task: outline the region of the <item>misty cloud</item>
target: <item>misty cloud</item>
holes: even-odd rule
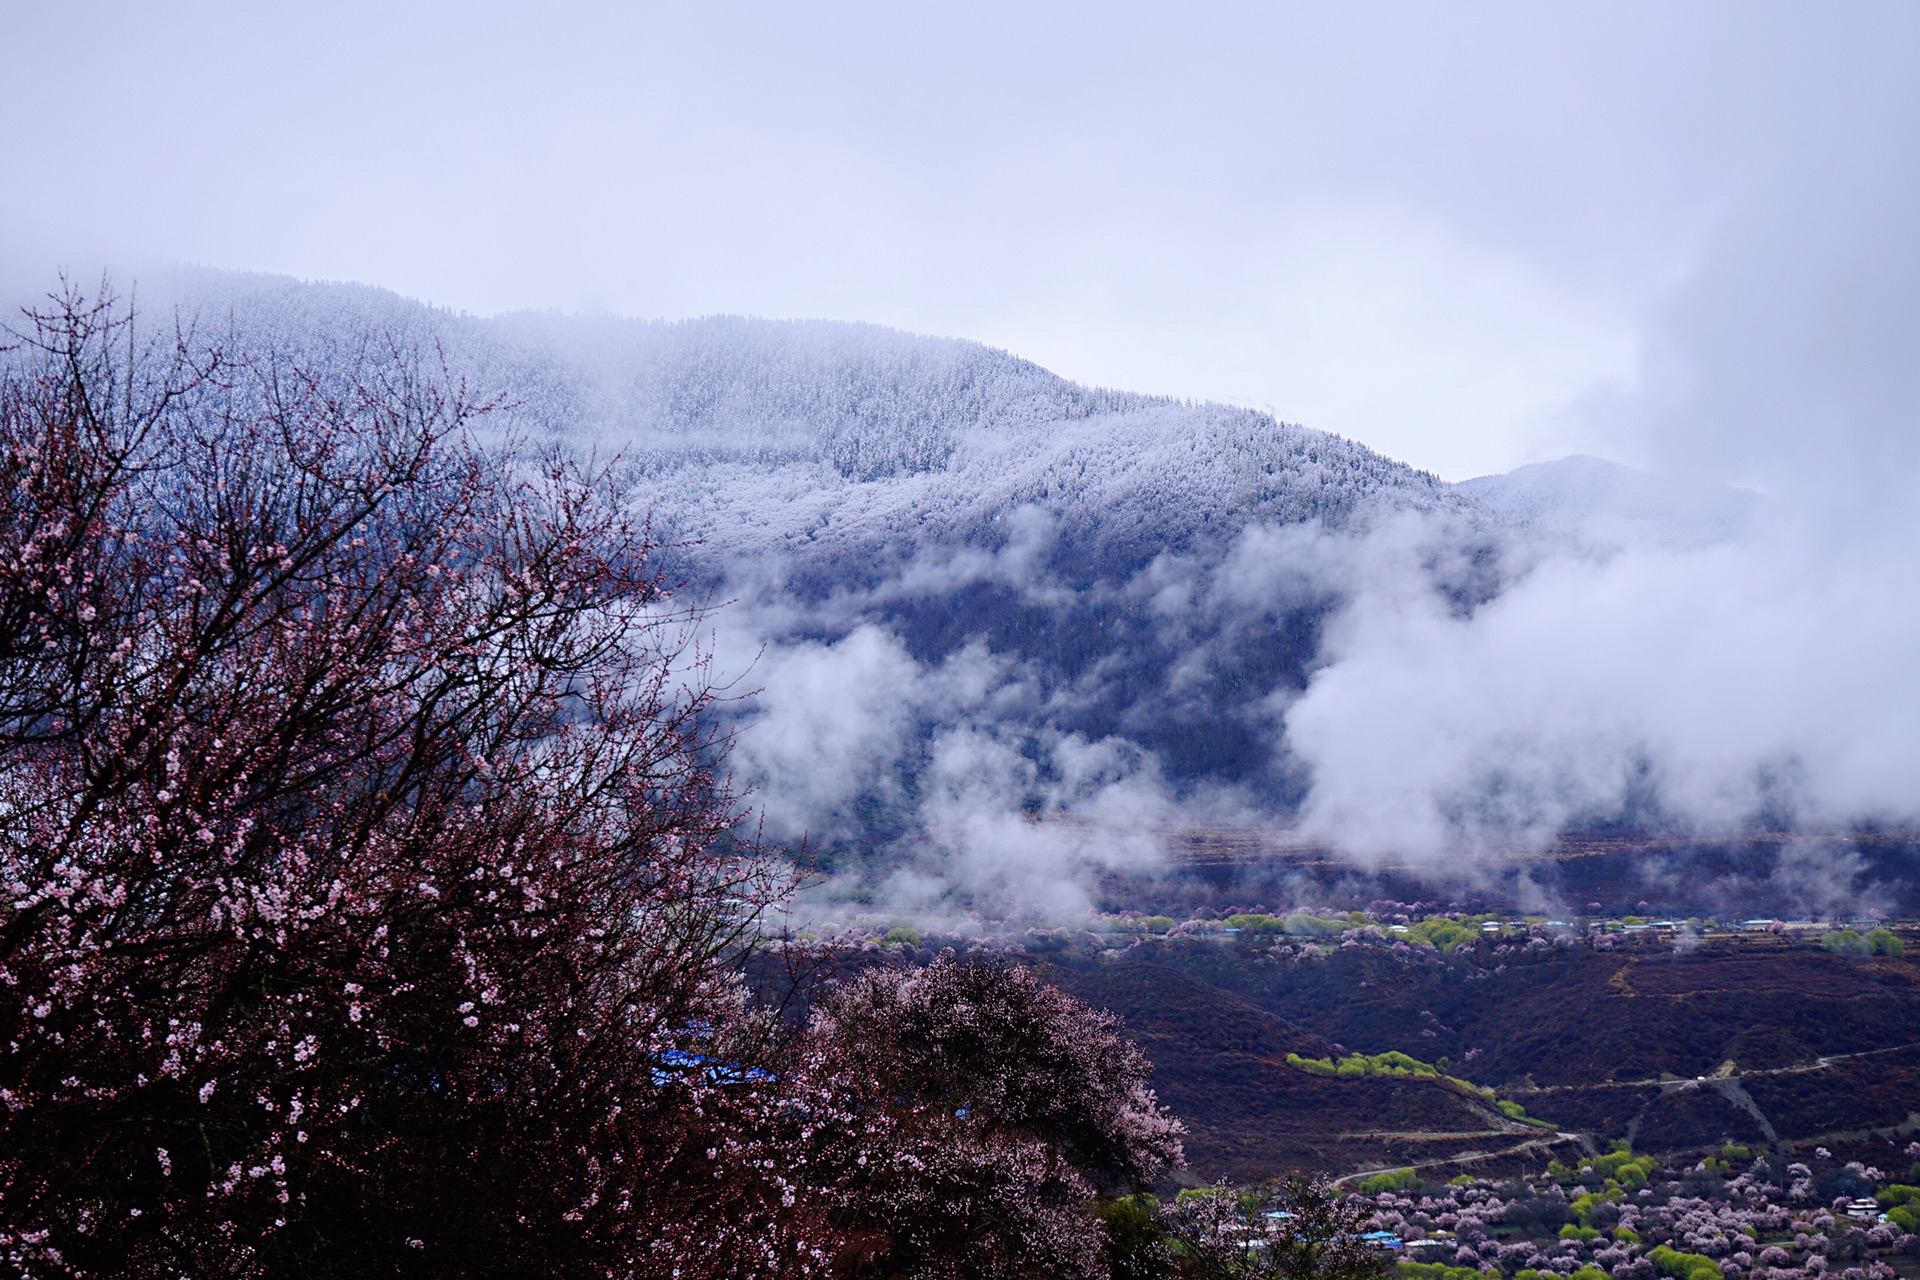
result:
[[[1577,458],[1455,487],[1335,437],[1221,405],[1188,405],[1078,387],[1001,351],[860,326],[721,320],[675,325],[538,317],[492,322],[438,312],[371,290],[189,274],[184,286],[243,348],[294,350],[347,377],[370,338],[392,332],[511,405],[503,425],[604,456],[617,451],[635,505],[670,542],[670,571],[723,605],[705,619],[719,682],[733,693],[734,766],[775,839],[806,842],[834,872],[830,893],[926,910],[1079,912],[1109,874],[1152,872],[1184,831],[1225,822],[1256,841],[1333,848],[1361,866],[1416,863],[1437,878],[1477,883],[1571,829],[1610,825],[1657,833],[1825,832],[1919,816],[1920,689],[1906,659],[1919,596],[1908,507],[1757,495]]]
[[[1043,735],[1037,752],[1017,729],[1011,736],[1003,727],[944,730],[933,741],[924,785],[928,794],[922,812],[933,857],[908,857],[904,875],[896,872],[883,886],[883,896],[897,902],[902,894],[937,885],[943,897],[956,889],[969,900],[1004,910],[1068,918],[1089,911],[1091,877],[1101,870],[1155,865],[1163,852],[1162,842],[1149,825],[1173,813],[1150,759],[1131,746],[1111,739],[1093,743],[1072,735]]]
[[[800,644],[768,654],[754,711],[736,739],[734,763],[748,785],[761,796],[772,835],[786,839],[823,831],[840,809],[864,791],[890,788],[925,688],[924,674],[893,635],[862,625],[834,644]]]
[[[1694,517],[1724,510],[1725,490],[1618,478],[1635,519],[1599,503],[1584,527],[1488,526],[1445,513],[1387,512],[1344,529],[1310,523],[1248,527],[1215,555],[1167,554],[1100,592],[1149,619],[1169,658],[1110,732],[1092,737],[1069,726],[1127,680],[1108,659],[1064,683],[1025,658],[975,642],[937,661],[917,662],[885,620],[889,602],[1018,580],[1022,599],[1052,607],[1076,594],[1043,554],[1052,538],[1031,511],[1016,555],[977,554],[922,564],[802,615],[812,627],[865,618],[833,643],[769,641],[764,696],[740,737],[776,830],[843,831],[854,802],[889,804],[903,826],[868,888],[890,904],[929,912],[945,899],[1073,914],[1106,870],[1155,866],[1170,832],[1223,819],[1347,854],[1360,866],[1413,863],[1444,882],[1472,883],[1513,857],[1547,850],[1563,832],[1626,823],[1646,832],[1712,838],[1776,829],[1839,834],[1858,823],[1920,820],[1920,679],[1906,638],[1920,633],[1920,583],[1907,556],[1809,539],[1795,510],[1734,500],[1740,521],[1703,527]],[[1297,784],[1297,803],[1208,773],[1171,775],[1139,708],[1157,703],[1241,721],[1266,735],[1269,777]],[[1321,623],[1300,682],[1252,683],[1237,703],[1204,702],[1221,669],[1263,636],[1304,615]],[[1820,881],[1813,841],[1775,870],[1779,891],[1810,905],[1860,901],[1844,865]],[[1681,537],[1645,503],[1645,493],[1670,494]]]
[[[1285,713],[1286,741],[1312,774],[1297,830],[1363,857],[1416,856],[1426,860],[1543,848],[1564,828],[1622,817],[1710,836],[1776,824],[1831,831],[1860,821],[1907,822],[1920,815],[1920,677],[1910,653],[1920,619],[1920,576],[1904,551],[1855,542],[1835,553],[1778,518],[1753,537],[1703,548],[1635,547],[1598,556],[1568,549],[1544,556],[1494,599],[1465,615],[1424,586],[1403,545],[1373,542],[1354,592],[1329,627],[1322,667]]]
[[[1050,726],[1030,671],[976,643],[928,665],[914,661],[897,635],[863,622],[832,643],[760,640],[761,691],[742,708],[733,759],[772,835],[780,839],[855,843],[862,855],[846,880],[824,895],[829,902],[867,894],[901,911],[941,914],[961,903],[1000,913],[1071,917],[1090,910],[1090,884],[1103,870],[1152,866],[1164,851],[1156,826],[1180,814],[1152,756],[1122,738],[1091,739]],[[728,624],[736,630],[754,616],[745,610]],[[737,653],[746,638],[736,634],[727,643]]]

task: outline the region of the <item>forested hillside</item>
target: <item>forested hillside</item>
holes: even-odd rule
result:
[[[732,705],[741,733],[735,765],[756,791],[776,835],[809,836],[831,864],[895,860],[909,833],[935,831],[935,881],[988,892],[1004,878],[960,817],[1066,812],[1287,814],[1302,794],[1302,773],[1285,748],[1278,714],[1306,684],[1326,619],[1361,570],[1361,533],[1377,534],[1411,511],[1425,516],[1404,554],[1437,590],[1467,608],[1498,588],[1497,520],[1439,480],[1348,441],[1247,410],[1083,388],[998,349],[860,325],[723,318],[667,323],[527,314],[481,321],[360,287],[302,285],[279,278],[196,274],[143,293],[146,325],[182,320],[242,352],[272,350],[345,379],[367,357],[397,347],[437,362],[499,408],[482,423],[493,434],[621,460],[631,502],[674,547],[666,561],[697,592],[732,604],[714,616],[720,663],[762,696]],[[1118,855],[1050,849],[1049,877],[1070,880],[1074,862]]]

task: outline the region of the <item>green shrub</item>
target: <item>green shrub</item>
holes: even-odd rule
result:
[[[1601,1205],[1614,1202],[1617,1196],[1601,1192],[1587,1192],[1575,1198],[1569,1206],[1570,1211],[1582,1226],[1590,1226],[1590,1215],[1594,1209]],[[1594,1236],[1582,1236],[1581,1239],[1592,1239]]]
[[[1679,1280],[1721,1280],[1722,1276],[1719,1266],[1714,1260],[1703,1255],[1679,1252],[1668,1246],[1662,1245],[1654,1248],[1647,1256],[1661,1273]]]
[[[1420,1185],[1421,1179],[1414,1169],[1409,1168],[1385,1172],[1366,1179],[1360,1183],[1360,1190],[1363,1194],[1375,1195],[1385,1192],[1394,1192],[1414,1189]]]
[[[1628,1149],[1618,1149],[1594,1160],[1591,1167],[1602,1179],[1615,1179],[1624,1190],[1637,1190],[1647,1185],[1656,1163],[1652,1158],[1635,1158]]]
[[[1431,917],[1409,927],[1407,937],[1411,940],[1429,945],[1449,954],[1461,944],[1480,937],[1477,927],[1469,928],[1461,923],[1441,917]]]
[[[1495,1104],[1498,1110],[1508,1118],[1523,1123],[1545,1128],[1550,1126],[1544,1122],[1530,1116],[1519,1103],[1509,1100],[1495,1100]]]
[[[1871,954],[1892,957],[1903,957],[1905,950],[1903,942],[1889,930],[1882,928],[1870,931],[1866,936],[1866,941]]]
[[[1823,947],[1836,954],[1859,956],[1870,954],[1870,947],[1867,939],[1851,928],[1824,934],[1821,941]]]
[[[1165,1234],[1157,1220],[1159,1205],[1154,1196],[1145,1193],[1117,1198],[1096,1197],[1090,1207],[1092,1215],[1100,1224],[1104,1238],[1100,1255],[1111,1275],[1118,1277],[1144,1277],[1164,1275],[1166,1253]]]
[[[1598,1229],[1587,1226],[1579,1226],[1572,1224],[1568,1224],[1560,1228],[1559,1238],[1563,1240],[1571,1240],[1590,1241],[1596,1238],[1601,1234]]]
[[[1494,1105],[1510,1119],[1546,1128],[1546,1123],[1528,1116],[1520,1104],[1498,1099],[1494,1090],[1442,1072],[1439,1067],[1398,1051],[1390,1051],[1379,1055],[1350,1054],[1339,1060],[1307,1058],[1292,1052],[1287,1053],[1286,1063],[1296,1069],[1322,1075],[1353,1079],[1375,1076],[1404,1077],[1443,1080]]]
[[[916,948],[921,944],[922,936],[920,932],[909,927],[897,926],[888,931],[884,939],[884,944],[888,946],[902,945]]]
[[[1396,1267],[1395,1280],[1486,1280],[1481,1272],[1472,1268],[1456,1267],[1436,1263],[1401,1262]]]
[[[1281,931],[1290,936],[1301,937],[1332,937],[1340,934],[1350,927],[1347,921],[1341,919],[1317,917],[1301,913],[1287,915],[1281,923]]]
[[[1288,1063],[1300,1069],[1351,1077],[1370,1076],[1374,1075],[1446,1079],[1437,1067],[1398,1051],[1390,1051],[1379,1055],[1350,1054],[1336,1063],[1328,1059],[1308,1059],[1289,1053]],[[1470,1089],[1478,1088],[1465,1082],[1454,1081]]]

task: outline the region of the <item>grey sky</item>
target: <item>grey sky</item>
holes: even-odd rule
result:
[[[1910,482],[1916,458],[1920,8],[1909,5],[913,5],[53,4],[0,0],[0,258],[9,288],[46,285],[54,269],[175,260],[368,282],[476,313],[537,306],[673,316],[725,312],[862,319],[1000,344],[1082,381],[1264,406],[1457,478],[1579,448],[1779,488],[1812,478],[1828,494]]]

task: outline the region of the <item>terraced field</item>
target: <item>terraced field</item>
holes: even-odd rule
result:
[[[1797,939],[1756,935],[1710,938],[1683,952],[1651,939],[1625,949],[1573,938],[1550,947],[1466,946],[1452,954],[1377,945],[1274,948],[1229,940],[1149,940],[1123,951],[1062,952],[1040,963],[1043,974],[1088,1001],[1119,1013],[1157,1063],[1156,1088],[1189,1123],[1195,1177],[1254,1178],[1300,1168],[1335,1174],[1410,1165],[1487,1174],[1542,1167],[1552,1157],[1628,1139],[1636,1150],[1675,1155],[1737,1143],[1788,1151],[1824,1146],[1882,1158],[1920,1131],[1920,963],[1909,957],[1846,958]],[[1401,1077],[1344,1078],[1303,1071],[1287,1060],[1391,1052],[1430,1062],[1521,1107],[1538,1125],[1516,1121],[1478,1093],[1443,1080]]]

